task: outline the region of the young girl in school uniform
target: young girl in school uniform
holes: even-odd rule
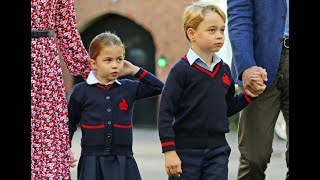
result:
[[[141,99],[159,95],[162,91],[163,83],[149,72],[132,64],[124,59],[125,49],[124,45],[118,36],[109,32],[105,32],[96,36],[92,41],[89,48],[90,62],[92,69],[86,81],[75,85],[68,104],[70,141],[71,148],[72,137],[77,128],[76,124],[80,123],[82,133],[81,144],[81,156],[78,163],[77,176],[79,180],[142,180],[132,151],[132,114],[135,101]],[[132,75],[139,80],[117,79],[121,76]],[[70,165],[74,167],[76,161],[70,148]]]

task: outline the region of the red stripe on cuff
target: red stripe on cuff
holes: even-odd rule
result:
[[[138,78],[140,81],[142,79],[146,76],[147,72],[145,69],[140,76]]]
[[[247,91],[244,91],[244,95],[245,99],[248,103],[251,103],[252,100],[251,99],[246,92]]]
[[[171,142],[166,142],[162,143],[162,147],[168,146],[175,145],[174,141],[169,141]]]

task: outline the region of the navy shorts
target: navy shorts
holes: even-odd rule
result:
[[[211,149],[176,149],[177,154],[182,162],[182,172],[181,177],[169,177],[169,180],[228,180],[228,165],[231,149],[229,145]]]

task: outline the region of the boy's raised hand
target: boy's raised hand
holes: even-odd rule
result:
[[[130,62],[126,60],[123,60],[124,62],[123,68],[121,72],[120,71],[120,76],[132,75],[136,74],[139,70],[140,68],[134,65]]]
[[[69,151],[70,159],[69,165],[70,163],[70,167],[72,167],[72,168],[76,166],[76,163],[74,163],[78,160],[75,159],[72,151],[70,147]]]
[[[164,153],[165,157],[165,166],[167,174],[171,177],[171,176],[175,176],[180,177],[182,172],[181,163],[181,161],[179,157],[176,152],[176,151],[172,150],[174,151],[168,151]]]

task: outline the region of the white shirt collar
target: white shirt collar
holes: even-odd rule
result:
[[[98,83],[103,85],[107,85],[111,84],[115,82],[120,85],[122,84],[117,80],[117,79],[113,81],[111,81],[105,84],[106,83],[102,83],[96,78],[96,74],[95,71],[91,70],[86,80],[87,84],[92,85],[92,84],[96,84]]]
[[[205,64],[204,60],[202,60],[200,56],[195,53],[197,52],[194,52],[190,47],[189,50],[186,56],[187,56],[188,61],[191,66],[197,59],[198,59],[204,62]],[[221,60],[221,59],[218,55],[214,53],[213,58],[213,63],[211,64],[215,64],[214,65],[220,62]]]

